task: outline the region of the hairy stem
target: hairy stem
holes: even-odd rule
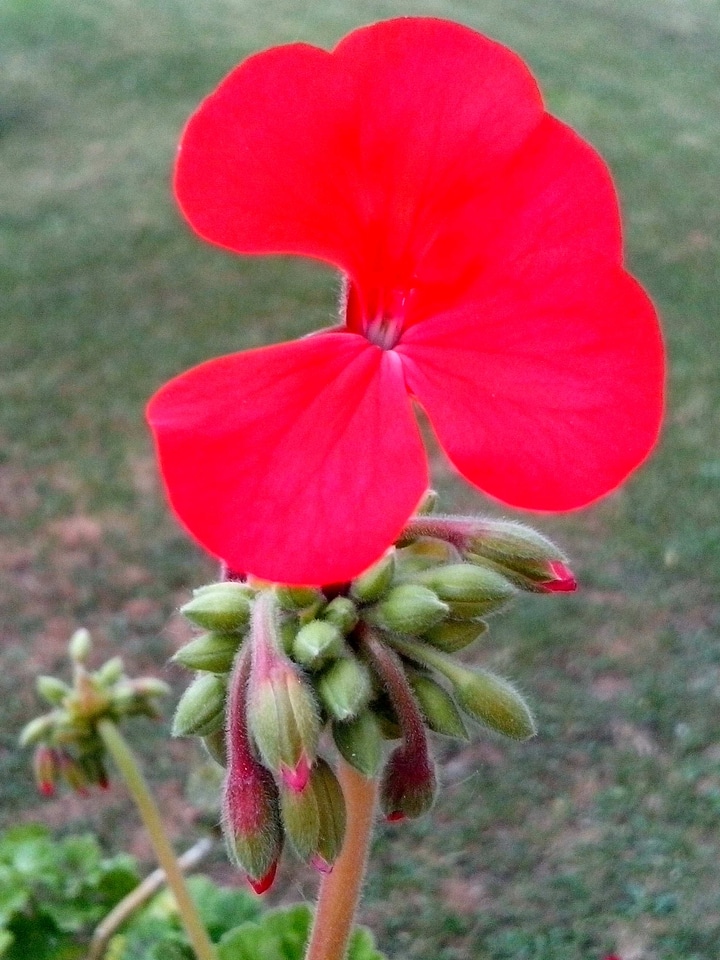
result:
[[[161,815],[134,756],[117,726],[111,720],[102,720],[98,725],[98,730],[106,747],[123,777],[148,833],[159,862],[166,875],[167,883],[175,898],[180,916],[198,960],[217,960],[217,955],[188,890],[182,870],[165,832]]]
[[[351,766],[340,760],[338,771],[347,809],[347,821],[346,834],[341,853],[334,865],[332,872],[323,878],[311,937],[305,960],[344,960],[365,874],[372,831],[377,794],[377,782],[364,777]]]

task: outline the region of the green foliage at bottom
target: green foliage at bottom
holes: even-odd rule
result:
[[[45,827],[30,824],[0,833],[0,959],[14,960],[80,960],[85,957],[94,928],[141,880],[136,862],[128,854],[105,858],[94,836],[85,835],[54,839]],[[265,911],[261,901],[246,890],[222,887],[200,874],[188,879],[189,887],[211,939],[218,945],[219,960],[302,960],[310,929],[311,912],[305,904]],[[172,895],[165,889],[134,915],[110,942],[104,960],[195,960]],[[353,935],[347,960],[383,960],[368,930],[358,929]]]

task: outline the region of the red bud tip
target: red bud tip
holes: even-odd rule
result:
[[[552,579],[544,582],[539,585],[543,591],[552,593],[559,592],[574,592],[577,588],[577,582],[573,574],[565,564],[556,560],[548,565]]]
[[[248,876],[247,880],[252,889],[257,895],[261,895],[267,892],[271,887],[275,879],[278,863],[279,862],[275,861],[265,876],[258,880],[254,880]]]
[[[311,766],[307,756],[303,754],[294,770],[284,765],[281,766],[281,776],[284,783],[292,792],[297,793],[303,792],[307,785],[310,778]]]
[[[406,815],[401,811],[394,811],[394,812],[387,814],[385,818],[387,823],[395,823],[400,822],[406,819]]]
[[[41,795],[47,798],[51,797],[55,795],[55,787],[53,783],[49,781],[45,781],[38,784],[38,789]]]
[[[328,863],[326,860],[319,855],[314,855],[310,861],[311,866],[323,875],[329,875],[333,869],[333,864]]]

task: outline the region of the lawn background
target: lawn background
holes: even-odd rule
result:
[[[720,535],[720,446],[718,300],[720,273],[720,3],[716,0],[427,0],[412,3],[363,0],[1,0],[0,25],[0,826],[36,816],[64,829],[93,828],[109,846],[148,853],[119,788],[103,801],[62,800],[40,805],[15,737],[36,709],[33,675],[57,668],[64,641],[77,624],[90,626],[105,657],[122,651],[130,666],[169,678],[179,692],[184,678],[165,663],[188,633],[175,612],[190,588],[211,576],[214,570],[172,522],[160,495],[142,413],[145,400],[164,379],[206,357],[298,335],[332,320],[338,284],[333,272],[292,260],[235,258],[196,240],[179,220],[167,187],[177,139],[186,116],[232,65],[257,48],[300,39],[328,47],[354,26],[401,13],[434,14],[462,21],[510,45],[531,63],[551,109],[599,147],[615,173],[623,202],[630,267],[650,290],[662,312],[671,362],[668,415],[661,445],[653,459],[622,491],[582,514],[536,521],[568,548],[583,588],[573,597],[522,600],[473,656],[516,680],[537,708],[541,735],[528,745],[511,746],[480,733],[466,748],[439,744],[444,790],[431,816],[413,825],[379,829],[363,913],[390,956],[426,960],[591,960],[613,950],[625,960],[717,960],[720,937]],[[183,793],[187,772],[199,756],[191,744],[167,742],[165,725],[138,724],[135,732],[179,842],[190,842],[197,829]],[[488,506],[438,464],[437,479],[448,507],[480,511]],[[274,900],[311,896],[314,878],[288,860]]]

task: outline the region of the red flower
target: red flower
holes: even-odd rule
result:
[[[170,500],[179,518],[202,545],[235,568],[275,581],[318,584],[346,580],[370,565],[396,537],[428,486],[427,465],[412,403],[422,406],[451,462],[473,485],[507,504],[533,510],[568,510],[586,505],[617,487],[647,456],[656,439],[662,409],[663,349],[652,304],[623,268],[620,223],[613,185],[603,161],[574,132],[545,112],[535,81],[516,54],[465,27],[440,20],[408,18],[385,22],[351,32],[331,53],[300,43],[255,54],[231,73],[191,119],[183,136],[175,180],[178,201],[194,229],[207,240],[242,254],[299,254],[335,264],[347,278],[343,325],[302,340],[211,360],[169,382],[152,399],[148,411]]]

